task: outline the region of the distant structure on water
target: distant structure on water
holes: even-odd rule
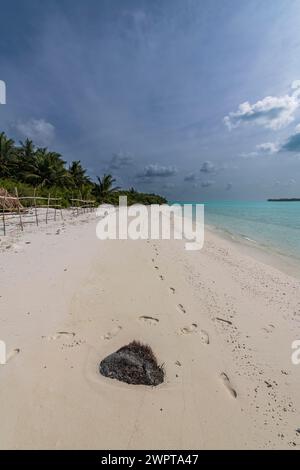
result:
[[[270,198],[269,200],[268,198],[268,202],[300,202],[300,198],[276,198],[278,199],[274,198]]]

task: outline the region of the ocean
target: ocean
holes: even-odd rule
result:
[[[240,241],[244,240],[252,244],[269,251],[280,255],[287,256],[295,261],[299,261],[300,267],[300,202],[273,202],[261,201],[257,202],[222,201],[218,202],[205,202],[205,223],[220,231],[222,231],[232,238]]]

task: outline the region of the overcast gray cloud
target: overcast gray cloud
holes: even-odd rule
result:
[[[197,177],[197,176],[195,172],[191,172],[193,173],[190,173],[184,177],[184,181],[189,182],[195,182]]]
[[[288,137],[287,141],[282,145],[281,150],[284,150],[290,152],[300,152],[300,129],[299,124],[296,128],[295,133]]]
[[[86,2],[79,0],[15,0],[1,3],[2,20],[0,31],[1,66],[0,77],[7,85],[7,104],[0,107],[0,129],[17,141],[30,136],[37,144],[60,152],[66,161],[81,160],[91,178],[109,171],[126,187],[133,185],[160,193],[164,192],[168,183],[170,199],[201,200],[201,180],[217,180],[212,188],[205,191],[208,198],[222,199],[229,196],[226,187],[228,181],[233,183],[233,195],[237,198],[263,198],[269,196],[275,180],[300,180],[300,160],[297,155],[298,141],[294,131],[284,130],[293,119],[300,121],[299,91],[300,23],[300,2],[293,0],[273,0],[269,2],[230,0],[223,2],[219,0],[152,0],[90,0]],[[280,158],[271,158],[277,144],[281,149]],[[251,151],[256,158],[236,158],[241,154]],[[224,115],[228,127],[236,130],[230,133],[222,121]],[[138,157],[130,164],[130,154]]]
[[[53,142],[55,135],[55,128],[52,124],[48,122],[43,119],[31,119],[25,122],[18,122],[14,123],[11,127],[16,130],[19,136],[23,139],[28,138],[33,141],[38,146],[45,147],[49,145]]]
[[[210,161],[205,161],[202,165],[200,169],[200,172],[207,173],[214,173],[216,170],[215,165]]]
[[[138,172],[137,177],[144,178],[153,178],[160,177],[164,178],[168,177],[173,176],[177,173],[177,169],[175,167],[171,166],[163,166],[156,164],[150,164],[145,166],[143,170],[139,173]]]
[[[128,154],[124,154],[123,152],[119,152],[119,153],[113,155],[111,159],[109,164],[109,168],[112,170],[117,170],[132,165],[134,160],[133,159],[132,155]]]
[[[206,180],[201,182],[201,187],[203,188],[207,188],[215,184],[215,182],[211,180]]]

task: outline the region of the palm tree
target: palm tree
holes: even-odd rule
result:
[[[90,182],[89,178],[86,175],[86,171],[82,166],[80,161],[73,161],[69,166],[68,172],[69,172],[71,178],[71,182],[72,186],[76,187],[81,189],[82,187]]]
[[[15,171],[16,173],[16,177],[22,180],[26,181],[25,176],[30,170],[34,164],[36,150],[32,140],[27,139],[26,138],[25,142],[20,141],[20,146],[17,148],[18,164]]]
[[[5,178],[10,176],[14,176],[13,171],[16,164],[17,157],[16,156],[16,148],[12,139],[8,139],[5,133],[3,131],[0,135],[0,178]]]
[[[19,153],[22,157],[28,161],[32,161],[33,157],[34,159],[35,151],[35,147],[32,140],[31,140],[27,138],[25,141],[25,142],[20,141],[20,144]]]
[[[27,165],[27,170],[23,173],[23,177],[26,182],[42,187],[45,186],[49,187],[52,186],[62,186],[68,182],[68,175],[65,166],[65,162],[61,159],[61,155],[55,152],[48,152],[47,148],[38,148],[31,163]]]
[[[98,183],[95,183],[94,190],[94,192],[97,198],[100,202],[104,202],[105,198],[111,194],[119,190],[120,188],[116,186],[114,188],[113,185],[115,183],[116,179],[113,178],[111,174],[104,174],[102,178],[101,179],[98,175],[97,178]]]

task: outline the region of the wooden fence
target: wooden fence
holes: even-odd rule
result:
[[[64,218],[61,202],[63,198],[52,197],[49,192],[48,197],[44,197],[36,196],[36,190],[33,196],[19,196],[16,188],[15,192],[15,196],[6,195],[4,196],[0,196],[0,209],[2,205],[2,222],[3,234],[7,235],[7,230],[10,225],[19,226],[23,232],[25,224],[34,224],[38,227],[41,222],[47,223],[51,220],[57,221],[58,213],[62,221]],[[70,199],[71,205],[70,209],[73,216],[88,212],[94,211],[95,207],[96,201],[80,199],[74,199]],[[6,209],[10,206],[9,202],[13,202],[14,207],[10,209]]]
[[[96,202],[92,200],[77,199],[71,198],[73,199],[70,199],[72,206],[71,204],[71,208],[72,210],[74,215],[79,215],[80,213],[84,213],[94,211]]]

